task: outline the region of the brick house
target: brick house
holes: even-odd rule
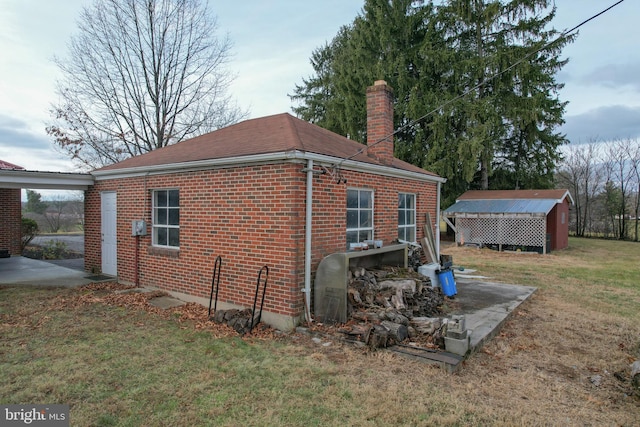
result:
[[[0,255],[6,256],[9,255],[21,255],[21,188],[0,188],[0,216],[2,224],[0,226]],[[21,171],[25,168],[5,161],[0,160],[0,170],[11,171]]]
[[[182,299],[208,304],[211,289],[212,269],[217,255],[223,259],[218,308],[252,307],[258,270],[265,264],[270,268],[262,321],[284,330],[292,329],[305,313],[305,300],[310,308],[312,274],[325,255],[348,250],[350,243],[373,239],[382,240],[386,246],[399,238],[417,242],[423,234],[420,220],[428,211],[435,219],[439,213],[439,193],[443,178],[393,157],[393,93],[384,81],[377,81],[367,92],[369,146],[365,146],[285,113],[246,121],[93,171],[95,182],[85,194],[85,269],[118,276],[119,281],[161,288]],[[132,237],[132,221],[144,220],[144,236]]]

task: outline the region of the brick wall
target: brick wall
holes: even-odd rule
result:
[[[151,190],[156,189],[176,188],[180,190],[180,251],[151,247],[151,226],[148,235],[140,238],[139,257],[139,281],[142,286],[157,286],[167,290],[208,298],[210,294],[211,276],[216,256],[221,255],[223,259],[219,301],[248,307],[252,306],[258,270],[268,264],[270,271],[264,311],[298,318],[304,311],[304,239],[306,175],[301,164],[289,163],[180,173],[165,175],[99,181],[87,191],[85,199],[85,268],[100,270],[100,191],[117,191],[118,273],[120,281],[135,283],[135,238],[131,236],[131,220],[144,219],[151,225]],[[397,192],[416,193],[418,221],[417,234],[422,237],[422,224],[425,212],[429,211],[435,217],[436,185],[344,171],[348,184],[338,184],[327,175],[318,175],[314,179],[312,272],[326,254],[346,250],[346,188],[366,188],[374,190],[375,238],[390,244],[397,236]]]
[[[367,136],[368,154],[378,159],[384,163],[388,164],[392,161],[394,154],[394,144],[392,135],[394,130],[393,90],[382,80],[378,80],[374,85],[367,88],[366,93],[367,119]]]
[[[21,189],[4,189],[0,188],[0,249],[9,250],[11,255],[21,255]]]

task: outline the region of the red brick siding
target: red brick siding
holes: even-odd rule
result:
[[[314,193],[312,269],[314,272],[323,257],[335,252],[346,251],[346,192],[347,188],[368,189],[374,192],[374,239],[383,240],[384,245],[388,245],[397,239],[398,231],[397,213],[398,201],[398,193],[410,193],[416,195],[416,230],[418,239],[424,236],[422,225],[425,221],[425,215],[428,211],[432,217],[436,219],[436,202],[437,184],[348,171],[342,171],[343,177],[347,179],[347,184],[337,184],[328,176],[320,176],[314,180]]]
[[[84,203],[85,226],[84,227],[85,233],[84,237],[85,265],[85,271],[97,272],[101,271],[101,203],[99,186],[92,186],[85,192]]]
[[[393,132],[394,132],[393,90],[383,82],[367,88],[366,93],[367,119],[367,144],[370,146],[367,153],[385,162],[390,162],[394,154]]]
[[[11,255],[21,255],[21,189],[0,189],[0,249],[9,250]]]
[[[264,310],[288,316],[300,316],[304,310],[303,294],[304,280],[304,241],[306,174],[302,172],[303,164],[281,164],[178,173],[166,175],[99,181],[86,193],[86,214],[85,256],[86,268],[100,267],[100,191],[117,191],[118,233],[118,274],[121,281],[135,282],[135,238],[131,236],[131,220],[144,218],[149,224],[149,235],[140,238],[140,284],[156,286],[201,297],[209,297],[212,270],[217,254],[223,258],[219,300],[248,307],[252,305],[258,271],[265,264],[270,270]],[[427,210],[435,217],[436,185],[353,172],[342,171],[349,184],[337,184],[328,175],[314,177],[314,192],[312,272],[324,256],[346,249],[346,189],[352,187],[374,189],[375,237],[389,244],[397,237],[397,191],[416,194],[418,213],[418,236],[422,235],[421,223]],[[180,191],[180,251],[164,251],[151,247],[151,190],[177,187]]]

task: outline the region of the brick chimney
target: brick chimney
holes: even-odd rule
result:
[[[378,80],[371,86],[367,88],[366,93],[367,119],[367,144],[370,148],[367,150],[368,154],[385,164],[390,164],[394,155],[393,131],[394,133],[393,100],[393,89],[383,80]]]

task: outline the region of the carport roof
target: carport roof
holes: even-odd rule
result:
[[[35,189],[83,190],[85,190],[94,183],[94,179],[92,175],[85,173],[48,172],[40,171],[32,171],[21,169],[4,169],[0,168],[0,188]]]
[[[0,169],[13,170],[24,170],[24,168],[20,166],[16,165],[0,159]]]

